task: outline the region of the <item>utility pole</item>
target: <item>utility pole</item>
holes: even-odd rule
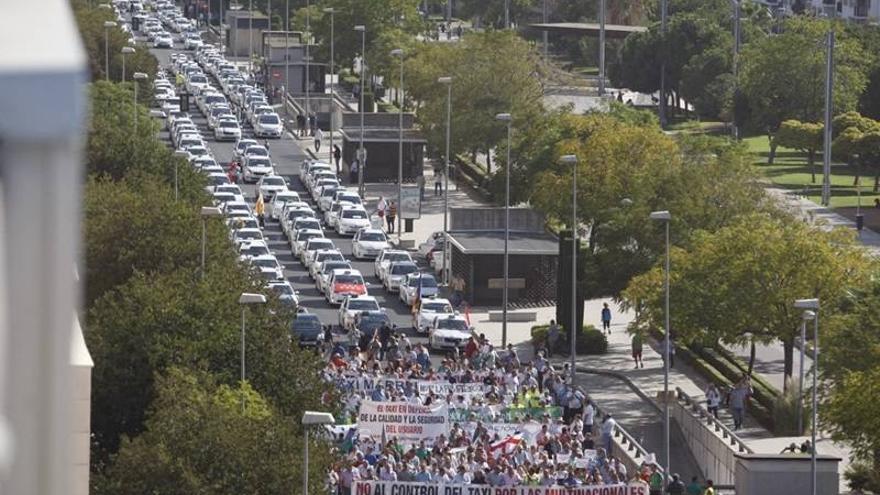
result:
[[[826,36],[826,63],[825,88],[824,142],[823,159],[823,172],[822,205],[827,207],[830,203],[831,189],[830,177],[831,173],[832,122],[833,102],[834,56],[835,32],[832,24]]]
[[[660,83],[659,106],[659,118],[661,126],[665,128],[667,121],[666,80],[666,62],[667,56],[666,52],[667,48],[665,45],[665,37],[667,33],[667,0],[661,0],[661,30],[664,40],[663,51],[661,63]]]
[[[599,21],[600,26],[599,33],[599,75],[598,94],[601,98],[605,93],[605,84],[606,76],[605,71],[606,65],[605,61],[606,37],[606,0],[600,0]]]

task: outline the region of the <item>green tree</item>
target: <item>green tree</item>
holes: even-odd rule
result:
[[[444,150],[446,131],[446,88],[437,83],[437,77],[452,76],[452,121],[451,150],[452,156],[465,152],[473,154],[494,149],[506,136],[505,127],[493,119],[497,113],[511,113],[515,119],[514,128],[522,129],[541,113],[543,92],[539,79],[542,68],[539,56],[533,47],[511,31],[490,31],[466,36],[461,42],[453,44],[426,44],[421,46],[412,57],[408,57],[405,68],[410,97],[419,103],[418,119],[433,151]]]
[[[115,452],[121,435],[135,436],[143,430],[145,414],[155,395],[154,377],[171,367],[206,368],[220,383],[233,384],[239,380],[240,362],[241,307],[237,303],[241,292],[267,292],[262,282],[238,265],[235,257],[229,252],[227,263],[210,266],[203,281],[184,271],[146,275],[136,274],[124,284],[106,294],[93,305],[88,316],[86,340],[96,365],[93,374],[93,433],[102,451]],[[246,309],[247,327],[247,380],[286,416],[298,417],[305,409],[319,407],[324,385],[319,378],[320,360],[314,353],[300,350],[291,340],[288,327],[291,315],[271,296],[269,305]]]
[[[361,33],[354,31],[352,26],[361,25],[366,26],[365,41],[367,47],[371,47],[376,40],[388,30],[397,29],[413,35],[422,31],[424,26],[417,10],[420,0],[321,0],[312,4],[311,28],[319,45],[314,56],[324,60],[329,59],[330,43],[330,15],[323,13],[323,8],[333,8],[335,12],[334,53],[338,67],[350,67],[355,56],[361,52]],[[301,30],[304,26],[301,22],[302,16],[297,14],[297,27]],[[367,64],[369,69],[372,63],[368,57]]]
[[[839,158],[849,160],[858,155],[858,160],[854,160],[857,167],[855,182],[857,185],[860,178],[862,164],[866,164],[873,168],[875,177],[873,189],[876,193],[880,188],[880,122],[862,116],[855,112],[848,112],[835,117],[833,124],[833,131],[835,135],[832,148],[835,155]]]
[[[152,406],[145,433],[133,439],[125,439],[110,468],[94,480],[94,493],[101,495],[137,493],[203,494],[254,493],[295,493],[302,489],[302,432],[298,422],[286,417],[246,383],[233,387],[219,383],[208,373],[172,367],[156,379],[156,398]],[[329,453],[325,444],[313,442],[310,448],[310,489],[318,493],[323,483],[322,467],[328,465]],[[247,406],[242,409],[242,399]]]
[[[520,24],[530,13],[537,0],[465,0],[457,3],[456,15],[462,18],[473,20],[475,25],[482,27],[491,27],[497,29],[504,29],[505,3],[509,9],[509,21],[514,24]]]
[[[801,313],[792,306],[797,298],[818,297],[822,303],[822,318],[832,315],[848,291],[867,282],[869,262],[863,250],[856,247],[851,233],[842,231],[827,232],[813,228],[784,215],[772,216],[761,214],[745,216],[713,233],[699,231],[686,247],[674,248],[671,255],[670,299],[674,302],[671,311],[671,326],[677,339],[686,343],[738,345],[744,344],[782,342],[784,350],[784,375],[791,378],[794,342],[799,332]],[[634,279],[623,293],[626,306],[637,309],[637,328],[662,328],[664,297],[662,267],[658,265],[651,271]]]
[[[824,106],[824,82],[825,52],[823,45],[828,25],[827,21],[804,18],[793,18],[786,21],[783,33],[757,40],[743,49],[739,74],[739,86],[748,103],[749,125],[755,130],[766,132],[771,141],[771,149],[768,161],[772,163],[775,157],[776,144],[772,139],[784,120],[794,119],[804,122],[814,122],[822,119]],[[838,111],[848,111],[854,109],[866,84],[865,61],[870,58],[857,41],[850,38],[841,37],[835,47],[834,109]]]
[[[807,153],[808,166],[811,172],[811,179],[812,183],[816,183],[816,178],[815,159],[817,151],[823,147],[824,125],[820,123],[802,122],[795,120],[787,120],[782,122],[779,129],[774,137],[775,145],[798,150]]]
[[[87,53],[92,80],[97,81],[105,78],[105,34],[104,21],[116,21],[112,10],[100,8],[95,3],[84,0],[73,0],[72,5],[82,41]],[[115,81],[122,81],[122,47],[129,46],[129,34],[124,32],[117,26],[106,31],[110,58],[110,78]],[[131,75],[137,72],[145,72],[152,78],[155,74],[158,67],[157,61],[145,46],[138,46],[130,45],[137,51],[125,57],[127,78],[131,81]]]

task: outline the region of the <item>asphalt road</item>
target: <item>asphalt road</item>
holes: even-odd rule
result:
[[[338,309],[330,305],[318,291],[304,266],[292,256],[286,239],[278,223],[268,218],[263,232],[271,250],[285,268],[284,275],[298,293],[300,306],[317,315],[323,324],[338,324]],[[397,293],[389,293],[384,290],[380,281],[374,277],[373,260],[355,260],[352,256],[352,238],[337,235],[334,230],[326,230],[325,235],[332,240],[343,255],[351,261],[353,267],[361,272],[368,283],[368,293],[377,299],[381,307],[385,309],[391,321],[413,338],[411,309],[398,299]],[[288,133],[280,139],[269,140],[269,150],[278,174],[289,180],[290,188],[311,204],[314,211],[319,210],[298,178],[301,163],[308,157]],[[198,127],[218,163],[224,166],[232,159],[233,142],[214,140],[205,118],[193,103],[190,107],[190,114],[193,121]],[[178,50],[152,49],[162,67],[168,67],[170,54]],[[242,188],[247,201],[254,205],[256,189],[254,185],[243,183]],[[242,122],[243,137],[253,137],[248,124]],[[167,131],[163,131],[161,138],[170,144]],[[426,339],[416,338],[413,342],[426,342]]]

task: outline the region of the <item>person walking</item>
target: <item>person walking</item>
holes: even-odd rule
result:
[[[264,228],[264,224],[265,202],[262,193],[260,193],[257,199],[254,210],[258,220],[260,228]]]
[[[376,214],[379,218],[379,227],[381,227],[384,222],[386,213],[387,212],[388,204],[384,197],[380,195],[377,205]]]
[[[710,384],[705,393],[707,402],[707,408],[708,412],[718,419],[718,411],[721,401],[721,395],[715,384]]]
[[[352,163],[350,168],[349,177],[349,183],[353,185],[358,184],[359,174],[359,160],[356,158]]]
[[[302,136],[304,135],[305,123],[305,117],[301,114],[297,114],[296,118],[297,128],[297,136],[301,137]]]
[[[314,136],[317,125],[316,115],[317,114],[313,113],[308,117],[308,130],[311,136]]]
[[[671,335],[668,342],[668,355],[670,360],[669,365],[670,368],[674,368],[675,348],[675,343]],[[661,355],[665,361],[666,352],[662,352]],[[665,344],[666,340],[664,339],[661,344],[661,348]]]
[[[616,426],[616,421],[610,414],[606,413],[603,420],[602,427],[602,445],[606,450],[606,452],[612,452],[613,441],[613,436],[614,430]]]
[[[703,489],[702,485],[699,482],[697,476],[693,476],[691,481],[688,485],[686,489],[686,495],[702,495]]]
[[[643,368],[644,366],[642,358],[643,346],[643,338],[641,332],[636,332],[633,336],[631,342],[632,357],[633,357],[636,370],[640,367]]]
[[[704,492],[703,490],[703,495],[716,495],[716,491],[714,489],[714,485],[713,481],[710,479],[706,481],[706,486]]]
[[[686,486],[683,481],[681,481],[679,474],[675,473],[670,481],[666,489],[666,493],[673,495],[685,495]]]
[[[387,216],[386,214],[388,228],[387,229],[389,233],[394,233],[395,227],[395,222],[397,215],[397,207],[394,201],[390,201],[387,210]]]
[[[546,344],[547,350],[547,356],[550,357],[552,356],[557,345],[559,337],[559,327],[554,320],[551,319],[548,329]]]
[[[442,195],[443,172],[438,169],[435,169],[434,174],[434,196],[438,196]]]
[[[340,170],[341,150],[338,145],[334,144],[333,149],[333,158],[335,162],[337,173],[338,174]]]
[[[610,324],[611,326],[611,312],[608,303],[603,303],[603,307],[601,311],[601,317],[603,330],[609,334],[611,333]]]
[[[731,390],[728,396],[728,402],[732,412],[734,421],[734,430],[739,430],[742,426],[744,419],[746,404],[751,394],[751,388],[749,379],[745,375],[737,384],[733,390]]]
[[[321,144],[321,142],[323,138],[323,131],[319,128],[317,128],[314,133],[314,139],[315,151],[317,154],[320,150]]]

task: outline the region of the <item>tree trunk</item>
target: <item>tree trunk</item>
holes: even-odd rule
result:
[[[768,157],[768,164],[772,165],[774,162],[776,153],[777,145],[773,139],[772,135],[771,135],[767,137],[770,141],[770,149]]]
[[[752,338],[750,344],[750,352],[748,364],[748,376],[751,377],[753,373],[754,364],[756,356],[756,346],[754,338]]]
[[[815,156],[815,150],[811,149],[808,152],[808,165],[810,169],[811,173],[811,183],[815,184],[816,182]]]
[[[880,188],[880,167],[875,167],[876,170],[875,175],[875,180],[874,185],[873,192],[877,193]]]
[[[486,159],[487,175],[491,177],[492,171],[491,150],[486,150]]]
[[[793,373],[793,359],[794,343],[793,338],[789,338],[783,341],[784,355],[784,386],[783,393],[785,389],[790,381]]]
[[[855,175],[853,185],[854,187],[859,186],[860,186],[861,166],[861,162],[860,161],[856,161],[854,165],[855,165]]]
[[[675,95],[675,107],[677,112],[680,111],[681,107],[681,99],[679,94],[676,90]],[[685,110],[685,115],[687,115],[687,113]]]

